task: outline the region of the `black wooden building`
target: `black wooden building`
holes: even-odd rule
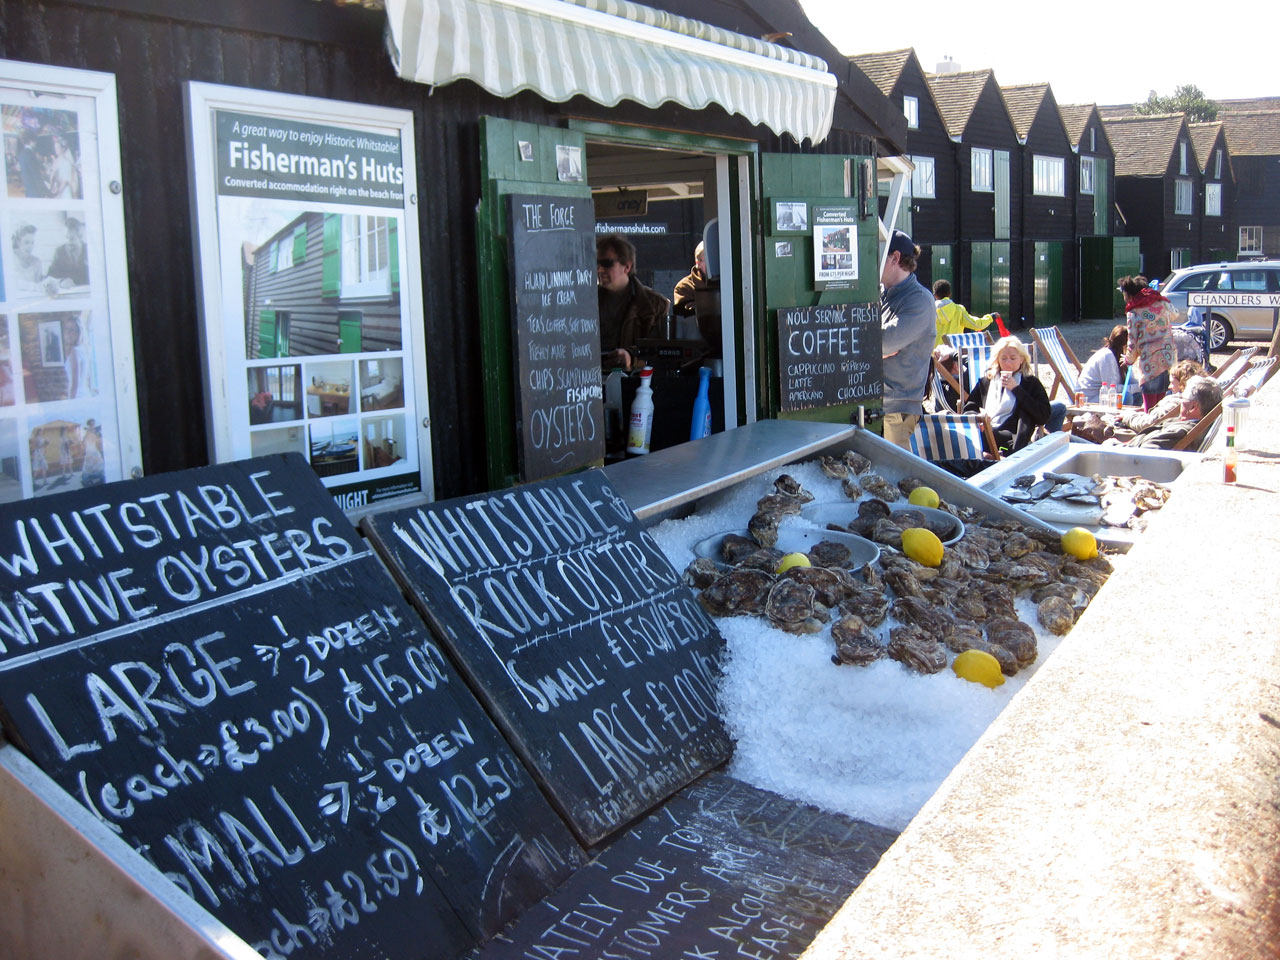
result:
[[[1020,164],[1024,193],[1020,207],[1021,267],[1023,279],[1014,313],[1030,325],[1049,326],[1077,316],[1075,251],[1071,212],[1078,187],[1071,143],[1049,84],[1045,83],[1001,87],[1001,91],[1018,136]]]
[[[1224,103],[1220,115],[1223,125],[1236,187],[1234,208],[1237,233],[1236,255],[1280,258],[1280,100],[1269,98],[1258,104]]]
[[[997,311],[1017,324],[1020,318],[1012,310],[1012,291],[1021,288],[1023,281],[1020,258],[1021,205],[1025,191],[1021,166],[1017,161],[1019,141],[1001,91],[991,69],[929,75],[928,80],[949,135],[956,144],[958,267],[958,297],[975,314]]]
[[[1195,262],[1210,261],[1226,261],[1235,259],[1236,230],[1234,225],[1235,199],[1235,185],[1232,160],[1229,155],[1222,121],[1189,123],[1188,127],[1200,168],[1202,213],[1199,241]]]
[[[400,79],[387,53],[385,11],[309,0],[40,0],[5,0],[0,35],[0,58],[114,73],[118,94],[127,248],[142,446],[147,473],[195,466],[208,462],[188,164],[184,149],[184,83],[199,81],[412,110],[417,148],[422,304],[427,360],[435,492],[444,497],[484,489],[512,480],[510,343],[486,339],[484,300],[507,296],[481,263],[486,239],[476,213],[510,170],[499,163],[516,139],[536,139],[540,130],[567,131],[587,145],[588,168],[623,170],[628,161],[685,163],[695,166],[730,204],[719,215],[732,217],[745,249],[760,246],[760,200],[768,195],[770,170],[784,190],[794,181],[812,184],[814,194],[848,198],[853,159],[902,152],[905,126],[900,110],[814,28],[792,0],[736,0],[708,5],[687,0],[659,0],[661,9],[752,38],[770,36],[825,60],[837,81],[830,133],[817,144],[775,131],[713,103],[695,109],[671,102],[648,108],[625,97],[608,106],[579,95],[558,103],[528,91],[497,96],[470,79],[432,86]],[[738,367],[739,418],[773,414],[768,349],[725,359]],[[746,293],[739,294],[742,332],[768,348],[769,301],[758,261],[747,265]],[[991,83],[971,133],[987,144],[985,105],[999,100]]]

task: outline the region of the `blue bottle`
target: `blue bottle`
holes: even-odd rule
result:
[[[710,368],[705,366],[699,369],[699,387],[693,407],[690,436],[690,440],[696,440],[710,435],[712,431],[711,411],[709,397],[709,383],[711,372]]]

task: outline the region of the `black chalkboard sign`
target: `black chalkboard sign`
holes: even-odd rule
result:
[[[109,485],[7,505],[0,523],[0,696],[6,732],[65,789],[245,940],[268,957],[448,957],[458,955],[559,884],[584,859],[580,849],[391,579],[300,455],[290,454]]]
[[[478,960],[522,960],[553,957],[592,960],[612,958],[750,958],[774,960],[799,956],[897,836],[893,831],[790,801],[721,774],[710,774],[672,799],[601,852],[548,899],[481,949]]]
[[[877,303],[863,304],[840,304],[778,309],[778,329],[781,409],[785,411],[799,410],[847,404],[864,404],[878,399],[883,393],[882,373],[880,311]]]
[[[656,545],[597,469],[512,490],[370,515],[362,521],[367,534],[409,590],[525,762],[585,844],[594,844],[730,756],[730,743],[720,719],[715,695],[723,638]]]
[[[538,480],[604,460],[604,426],[593,202],[588,198],[512,195],[507,197],[511,254],[511,280],[517,403],[517,441],[522,481]]]

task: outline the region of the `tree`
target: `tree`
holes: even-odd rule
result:
[[[1171,113],[1185,113],[1188,122],[1215,121],[1218,111],[1218,105],[1205,97],[1204,93],[1194,84],[1178,85],[1171,96],[1159,96],[1152,90],[1145,103],[1135,104],[1136,112],[1143,115]]]

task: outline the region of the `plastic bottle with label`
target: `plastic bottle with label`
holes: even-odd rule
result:
[[[699,384],[697,393],[694,403],[691,423],[690,440],[697,440],[710,435],[712,431],[711,410],[709,396],[709,384],[711,373],[710,368],[705,366],[699,369]]]
[[[630,423],[626,451],[628,455],[647,455],[650,451],[650,446],[654,408],[651,383],[653,371],[653,367],[645,366],[640,375],[640,383],[630,409]]]
[[[1107,407],[1114,406],[1116,394],[1115,387],[1110,383],[1104,382],[1100,390],[1099,399],[1100,404]]]
[[[1227,483],[1237,483],[1237,457],[1235,431],[1234,426],[1228,425],[1226,429],[1226,437],[1223,461],[1224,465],[1223,481]]]

